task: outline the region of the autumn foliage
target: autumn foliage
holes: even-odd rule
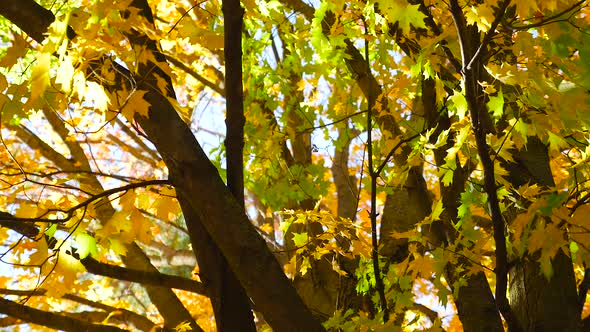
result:
[[[0,329],[88,331],[511,331],[589,331],[587,294],[590,283],[590,65],[590,8],[586,1],[553,0],[509,1],[421,0],[322,1],[280,0],[117,0],[1,0],[0,15]]]

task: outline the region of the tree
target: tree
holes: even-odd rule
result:
[[[320,1],[311,6],[299,0],[197,2],[152,0],[98,1],[62,1],[4,0],[0,5],[4,49],[0,57],[1,154],[2,262],[11,266],[1,278],[1,326],[25,324],[62,330],[243,330],[306,331],[343,330],[583,331],[590,327],[586,297],[590,280],[589,187],[588,70],[590,10],[585,1]],[[226,128],[218,128],[224,113]]]

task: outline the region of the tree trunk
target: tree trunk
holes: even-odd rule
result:
[[[571,332],[580,331],[581,320],[578,304],[578,299],[572,259],[560,250],[551,262],[554,272],[552,277],[548,280],[541,272],[539,264],[536,260],[538,253],[527,254],[521,259],[516,260],[514,266],[510,271],[510,298],[513,309],[524,330],[532,332],[558,331]],[[526,145],[521,151],[512,151],[515,163],[507,164],[506,169],[510,172],[509,176],[515,187],[526,183],[535,184],[544,187],[551,187],[555,185],[549,164],[549,158],[546,146],[537,137],[529,137]]]

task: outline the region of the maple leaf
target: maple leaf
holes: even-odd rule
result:
[[[0,60],[0,67],[6,68],[10,68],[17,63],[18,59],[24,57],[26,54],[28,49],[28,45],[26,40],[22,34],[13,32],[12,35],[11,45],[7,51],[4,55]]]
[[[454,93],[449,99],[452,103],[454,110],[455,114],[460,118],[458,119],[463,119],[465,116],[468,110],[468,106],[464,94],[460,92],[455,90]]]
[[[491,27],[491,25],[495,17],[494,15],[494,11],[490,5],[485,3],[478,6],[471,6],[465,15],[466,20],[468,25],[476,24],[479,31],[484,32],[488,31]]]
[[[105,92],[102,86],[94,82],[86,82],[86,86],[82,97],[87,101],[92,103],[97,109],[103,112],[107,110],[110,100],[108,96]]]
[[[419,9],[420,5],[412,5],[405,1],[391,0],[378,0],[379,7],[382,11],[389,22],[393,23],[398,22],[399,26],[405,34],[410,33],[410,26],[417,28],[426,28],[424,21],[425,16]]]
[[[37,60],[31,74],[31,78],[30,82],[31,86],[31,100],[35,100],[37,98],[42,95],[46,88],[49,84],[49,74],[51,59],[51,53],[38,53]]]
[[[179,332],[186,332],[191,331],[193,330],[189,322],[188,321],[184,321],[176,326],[175,328],[174,326],[174,331]]]
[[[149,91],[142,90],[138,91],[133,91],[126,100],[121,112],[125,118],[132,122],[135,112],[145,117],[149,117],[149,109],[151,105],[144,99],[144,95]]]
[[[49,256],[48,255],[48,251],[49,251],[47,243],[44,237],[43,237],[36,241],[36,251],[31,254],[29,258],[29,263],[30,265],[39,266],[45,263]]]
[[[97,244],[95,239],[92,236],[85,232],[81,232],[76,235],[75,240],[77,247],[77,252],[80,258],[80,259],[85,259],[88,255],[97,256],[98,254]]]
[[[293,239],[295,246],[300,247],[305,246],[308,242],[308,237],[307,233],[303,232],[305,233],[293,233]]]
[[[492,112],[492,115],[497,122],[502,116],[504,112],[504,99],[503,94],[501,89],[496,96],[493,96],[489,97],[489,101],[486,105],[488,109],[488,111]]]

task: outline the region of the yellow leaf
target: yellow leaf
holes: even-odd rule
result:
[[[85,97],[87,91],[86,84],[86,79],[83,72],[79,71],[75,72],[72,79],[71,88],[75,94],[79,96],[79,98],[83,100]]]
[[[19,218],[33,218],[37,217],[38,210],[36,206],[28,203],[24,203],[19,206],[15,213],[15,216]]]
[[[62,278],[63,285],[74,285],[78,273],[86,270],[79,260],[75,258],[66,252],[66,248],[70,247],[66,245],[61,247],[56,266],[54,271],[57,275],[61,275],[63,279]],[[66,289],[66,287],[63,288]]]
[[[147,118],[149,115],[149,109],[151,105],[144,99],[144,95],[148,92],[146,91],[133,91],[126,101],[121,112],[125,118],[129,120],[129,121],[133,121],[133,118],[136,113]]]
[[[103,87],[95,82],[87,82],[84,96],[86,101],[91,102],[95,108],[103,112],[107,110],[110,99],[106,93]]]
[[[133,235],[132,237],[140,242],[144,243],[149,244],[153,238],[152,227],[152,223],[137,209],[133,209],[133,210],[130,216],[130,220],[132,225]]]
[[[209,31],[205,31],[202,35],[201,44],[206,47],[210,49],[223,49],[224,45],[224,38],[223,34],[213,32]]]
[[[45,90],[49,83],[49,74],[51,58],[51,53],[39,53],[37,56],[37,60],[32,70],[31,78],[30,82],[31,100],[35,100],[36,99],[43,94]]]
[[[489,4],[483,4],[476,7],[472,5],[465,15],[467,23],[468,25],[476,24],[479,31],[484,32],[488,31],[491,27],[491,23],[493,22],[494,18],[494,11]]]
[[[577,226],[580,226],[584,228],[590,228],[590,218],[587,217],[590,215],[590,205],[586,204],[583,205],[576,209],[574,215],[572,216],[571,223]]]
[[[164,78],[157,74],[153,74],[156,78],[156,85],[158,89],[159,92],[166,96],[169,94],[167,93],[168,87],[168,82]]]
[[[285,274],[291,278],[293,280],[296,274],[296,255],[293,255],[289,261],[289,263],[285,264],[284,268]]]
[[[181,38],[188,38],[191,42],[200,44],[205,47],[209,49],[222,49],[224,46],[224,38],[223,34],[204,29],[196,25],[194,20],[183,20],[181,24],[178,25],[177,30]]]
[[[270,234],[274,231],[274,227],[270,223],[266,223],[260,226],[259,227],[260,230],[268,234]]]
[[[496,93],[497,90],[493,84],[490,84],[484,81],[478,81],[479,85],[482,86],[484,93],[491,95],[492,94]]]
[[[130,210],[134,208],[135,207],[136,195],[134,191],[130,191],[126,193],[120,198],[120,202],[119,202],[124,210]]]
[[[521,186],[517,189],[517,193],[526,199],[530,199],[533,198],[539,194],[541,188],[539,188],[537,184],[529,185],[530,184],[526,184]]]
[[[129,213],[124,210],[115,212],[109,221],[104,224],[103,227],[97,230],[96,234],[99,239],[104,239],[111,238],[111,236],[122,232],[128,232],[131,228],[131,224],[128,219]]]
[[[306,274],[307,272],[311,267],[311,265],[308,257],[304,257],[301,263],[301,265],[299,269],[299,271],[302,276]]]
[[[539,8],[538,9],[537,1],[518,1],[517,4],[517,13],[519,17],[524,18],[528,18],[534,14]]]
[[[353,239],[351,242],[351,246],[350,250],[356,254],[360,255],[366,258],[372,257],[371,256],[371,250],[370,246],[366,243],[360,240]]]
[[[307,84],[305,80],[303,79],[302,79],[298,81],[297,86],[297,90],[299,91],[303,91],[305,88]]]
[[[177,332],[183,332],[192,331],[192,328],[189,322],[187,321],[185,321],[177,325],[174,329]]]
[[[109,247],[112,251],[118,255],[120,255],[125,256],[127,252],[127,247],[118,239],[114,238],[110,238],[109,241]]]
[[[72,60],[69,56],[65,56],[59,63],[59,68],[57,71],[57,75],[55,78],[55,84],[61,84],[62,90],[69,94],[72,89],[72,80],[74,76],[74,65],[72,64]]]
[[[167,221],[173,220],[180,211],[179,206],[175,198],[175,194],[174,190],[162,190],[161,193],[162,194],[154,203],[152,207],[156,210],[155,214],[161,219]]]
[[[529,239],[529,251],[534,252],[541,249],[541,258],[547,257],[548,258],[553,258],[561,247],[567,245],[564,235],[564,231],[559,229],[555,224],[551,223],[544,227],[540,225],[533,230]]]
[[[36,251],[30,255],[28,264],[36,266],[42,265],[42,264],[46,263],[48,256],[48,246],[45,237],[41,237],[37,242],[36,240]]]
[[[15,64],[17,63],[18,59],[25,56],[29,47],[27,41],[23,38],[22,34],[13,32],[13,38],[11,42],[12,45],[9,47],[4,56],[0,61],[0,67],[9,69]]]
[[[336,272],[341,276],[347,276],[347,272],[342,270],[337,260],[336,259],[332,259],[332,269]]]

